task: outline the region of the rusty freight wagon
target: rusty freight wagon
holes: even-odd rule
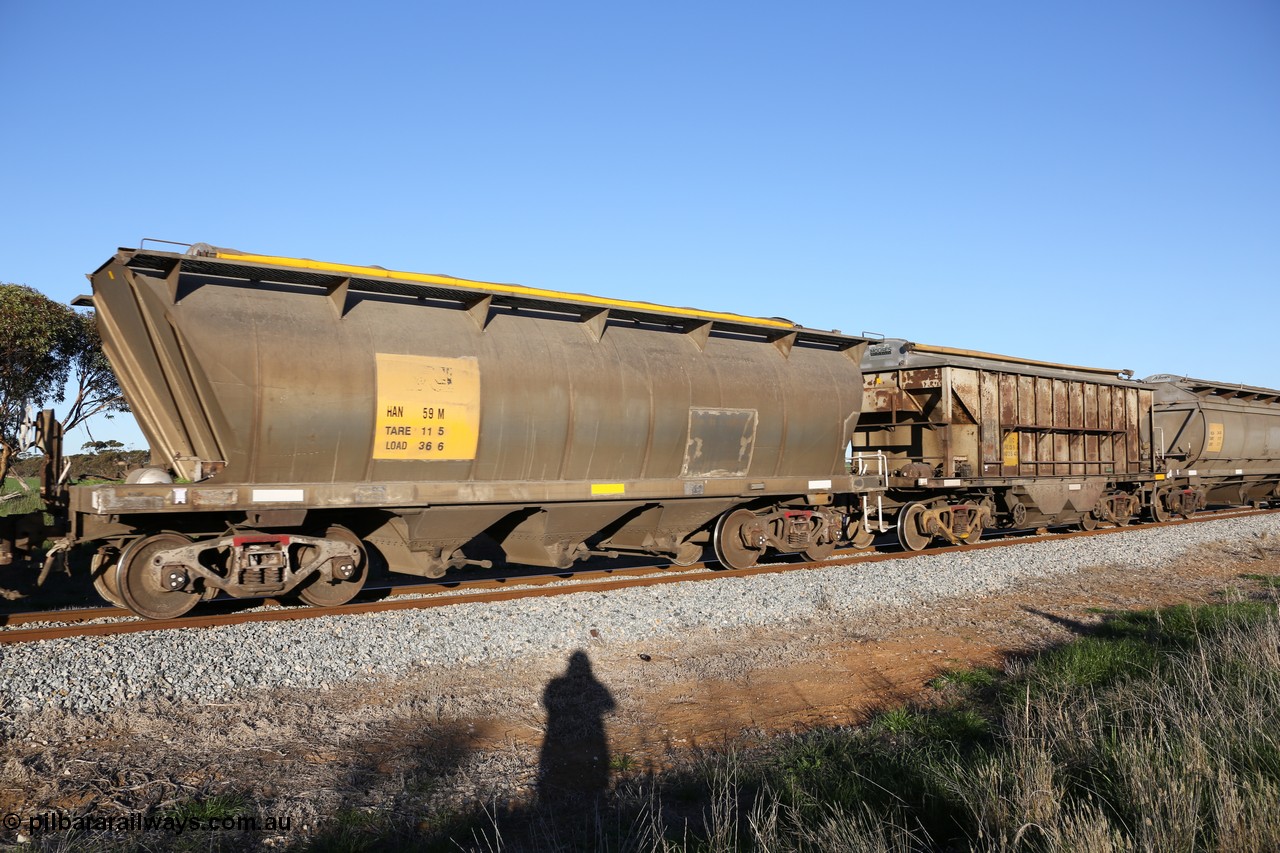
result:
[[[955,543],[976,542],[988,526],[1018,528],[1077,523],[1089,529],[1101,522],[1125,525],[1148,503],[1160,470],[1152,443],[1153,386],[1123,378],[1116,371],[1051,364],[1010,357],[921,345],[899,339],[872,343],[863,362],[864,404],[852,449],[862,455],[883,454],[890,477],[886,515],[894,515],[901,545],[917,551],[936,539]]]
[[[1273,503],[1280,499],[1280,391],[1270,389],[1160,374],[1145,380],[1156,385],[1155,438],[1169,469],[1169,482],[1161,491],[1161,506],[1167,511],[1187,513],[1209,504]]]
[[[150,617],[174,617],[221,590],[238,597],[295,593],[314,605],[346,602],[361,587],[373,552],[396,571],[435,578],[451,568],[488,562],[478,552],[523,564],[564,567],[594,555],[647,554],[688,564],[710,545],[724,565],[748,566],[768,549],[822,556],[866,528],[864,497],[881,488],[877,473],[845,457],[864,396],[859,365],[866,340],[768,319],[365,267],[248,254],[199,244],[182,253],[123,248],[90,276],[104,347],[154,455],[154,467],[133,473],[128,483],[71,488],[68,500],[69,540],[101,543],[92,570],[103,597]]]

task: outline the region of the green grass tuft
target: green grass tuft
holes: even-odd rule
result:
[[[185,822],[233,819],[253,814],[253,809],[245,797],[237,794],[222,794],[202,799],[193,799],[178,803],[163,812],[162,816]]]

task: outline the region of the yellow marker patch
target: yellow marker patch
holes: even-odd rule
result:
[[[621,495],[625,493],[625,485],[621,483],[596,483],[591,485],[591,493],[593,496],[602,495]]]
[[[1015,432],[1011,432],[1004,439],[1002,445],[1002,454],[1003,458],[1002,462],[1004,466],[1019,466],[1019,435]]]
[[[1222,451],[1225,435],[1224,424],[1209,422],[1208,427],[1206,452],[1214,453]]]
[[[419,460],[469,460],[475,458],[479,431],[480,407],[480,375],[476,358],[448,358],[376,353],[377,376],[376,421],[372,455],[374,459]]]

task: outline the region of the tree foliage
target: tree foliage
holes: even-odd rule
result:
[[[69,354],[69,368],[74,396],[70,406],[61,420],[64,430],[71,430],[98,414],[106,414],[109,418],[111,413],[128,410],[114,372],[105,356],[94,316],[90,314],[73,313],[77,325]]]
[[[64,402],[68,386],[73,390],[72,402],[60,421],[68,431],[96,414],[127,410],[115,377],[101,349],[101,343],[92,314],[81,314],[24,285],[0,283],[0,483],[15,455],[27,449],[22,440],[22,425],[29,410]]]

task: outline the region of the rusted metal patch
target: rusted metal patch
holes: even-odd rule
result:
[[[238,490],[233,488],[227,489],[196,489],[191,492],[191,501],[194,506],[202,507],[225,506],[234,506],[238,501]]]
[[[367,504],[371,505],[388,503],[388,490],[386,486],[380,485],[362,485],[356,487],[352,493],[353,502],[357,504]]]
[[[738,477],[747,475],[752,459],[758,421],[757,409],[691,408],[689,412],[689,436],[681,473],[681,477]]]
[[[941,388],[943,384],[941,368],[924,368],[926,369],[905,370],[901,371],[900,384],[903,389],[934,389]]]
[[[93,490],[92,507],[97,511],[103,513],[126,511],[147,511],[164,509],[168,503],[165,494],[157,493],[122,493],[118,490],[113,488],[101,488]]]

